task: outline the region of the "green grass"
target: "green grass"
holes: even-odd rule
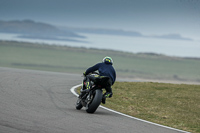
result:
[[[163,83],[141,82],[116,82],[113,87],[113,98],[107,98],[106,103],[104,106],[123,113],[139,118],[156,123],[175,128],[196,133],[200,133],[200,85],[173,84]]]
[[[136,54],[117,51],[107,50],[90,49],[82,48],[76,48],[64,46],[46,45],[28,43],[5,41],[0,41],[0,66],[5,67],[24,68],[29,69],[44,70],[62,72],[81,73],[85,71],[89,67],[102,60],[107,55],[112,57],[114,61],[114,66],[117,72],[117,75],[123,77],[135,78],[150,79],[174,80],[178,80],[183,82],[188,81],[200,82],[200,72],[199,68],[200,64],[200,59],[189,59],[174,57],[169,57],[161,55]]]

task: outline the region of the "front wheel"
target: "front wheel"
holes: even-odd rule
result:
[[[102,90],[98,89],[96,90],[95,91],[92,95],[92,99],[90,103],[89,103],[87,108],[86,111],[88,113],[94,113],[100,104],[102,100]]]
[[[81,104],[81,99],[79,97],[76,103],[76,109],[79,110],[83,107],[82,102]]]

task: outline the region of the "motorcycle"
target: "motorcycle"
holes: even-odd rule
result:
[[[83,93],[83,95],[78,97],[78,99],[76,103],[76,109],[79,110],[83,108],[81,107],[85,107],[86,108],[86,112],[89,113],[94,113],[97,109],[101,103],[102,102],[102,98],[104,98],[103,93],[104,85],[108,82],[109,78],[110,77],[104,76],[99,76],[98,73],[93,73],[89,75],[95,78],[92,78],[91,82],[91,86],[93,86],[89,89],[81,90],[81,93]]]

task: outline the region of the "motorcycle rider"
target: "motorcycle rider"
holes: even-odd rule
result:
[[[94,72],[98,70],[99,74],[99,76],[105,76],[109,77],[109,79],[107,83],[105,83],[105,85],[106,93],[103,95],[102,102],[104,105],[105,103],[106,98],[111,98],[112,96],[113,95],[111,86],[115,83],[116,77],[116,73],[114,67],[111,65],[113,65],[113,61],[111,57],[106,56],[105,59],[104,57],[102,63],[97,63],[97,64],[93,66],[88,68],[83,74],[85,75],[85,77],[83,81],[83,85],[81,90],[82,92],[79,97],[81,97],[83,94],[83,90],[87,89],[87,90],[91,88],[91,80],[95,77],[92,75],[88,75],[89,73]]]

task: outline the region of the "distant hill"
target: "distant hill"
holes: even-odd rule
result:
[[[18,37],[25,38],[38,39],[57,40],[71,41],[82,42],[88,42],[84,41],[77,40],[77,38],[87,38],[84,36],[78,34],[81,33],[100,34],[106,35],[125,36],[134,37],[155,38],[162,39],[179,40],[183,40],[192,41],[192,39],[187,37],[184,37],[179,34],[174,34],[158,35],[150,36],[144,35],[141,33],[137,31],[128,31],[117,29],[113,29],[93,28],[87,28],[67,27],[57,27],[49,24],[38,22],[36,22],[32,20],[24,20],[20,21],[18,20],[8,21],[4,21],[0,20],[0,32],[7,33],[11,33],[22,34]]]
[[[0,32],[5,33],[13,33],[20,34],[19,38],[20,37],[25,38],[40,39],[44,39],[63,40],[67,40],[76,41],[68,38],[86,38],[83,36],[81,36],[71,31],[66,30],[64,31],[52,25],[44,23],[32,21],[33,20],[26,20],[18,21],[20,20],[15,20],[13,21],[0,21]]]
[[[65,28],[67,27],[62,27],[62,29],[66,29],[74,32],[80,33],[84,33],[97,34],[111,35],[124,36],[140,37],[144,37],[145,36],[140,33],[141,32],[133,31],[127,31],[116,29],[110,29],[94,28],[75,28],[69,27]]]
[[[66,30],[78,33],[85,33],[94,34],[109,35],[122,36],[135,37],[152,38],[162,39],[177,40],[181,40],[192,41],[194,40],[188,37],[183,37],[183,36],[179,34],[175,34],[171,33],[173,34],[157,35],[145,35],[137,31],[129,31],[117,29],[111,29],[95,28],[84,28],[68,27],[59,27],[63,30],[67,29]]]

